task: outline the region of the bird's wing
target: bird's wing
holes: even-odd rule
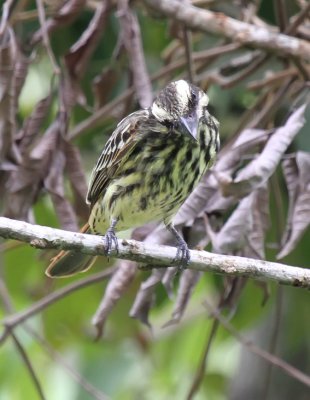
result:
[[[119,123],[106,144],[99,158],[91,176],[86,200],[92,207],[99,197],[106,189],[110,181],[113,177],[118,169],[127,158],[129,154],[145,130],[140,128],[150,117],[150,111],[146,110],[141,110],[133,113],[126,117]]]

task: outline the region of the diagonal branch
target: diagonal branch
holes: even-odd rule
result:
[[[214,309],[209,303],[205,301],[205,305],[212,317],[216,319],[223,327],[226,330],[233,336],[237,339],[239,343],[253,353],[257,355],[269,363],[279,368],[288,375],[292,377],[301,382],[310,388],[310,379],[309,375],[299,370],[285,361],[270,353],[258,347],[248,339],[241,335],[237,329],[233,327],[230,323],[219,311]]]
[[[258,26],[237,20],[227,16],[225,14],[202,9],[176,0],[143,0],[147,5],[157,11],[180,22],[184,23],[187,28],[194,29],[209,33],[223,36],[237,43],[278,53],[278,54],[297,57],[304,60],[310,60],[310,44],[304,40],[280,33],[273,32],[264,27]]]
[[[278,283],[298,287],[310,288],[310,269],[303,268],[285,265],[283,264],[242,257],[221,255],[211,253],[204,251],[199,251],[191,250],[191,258],[188,268],[194,270],[206,272],[211,272],[233,276],[242,276],[260,280],[272,280]],[[94,255],[104,255],[105,251],[102,238],[94,235],[70,232],[39,225],[34,225],[21,221],[0,217],[0,237],[14,239],[29,243],[31,246],[42,249],[50,248],[79,251],[83,253]],[[116,256],[121,259],[126,259],[140,262],[159,267],[167,268],[171,265],[175,257],[175,248],[122,239],[118,241],[119,251],[117,255],[114,249],[111,256]]]

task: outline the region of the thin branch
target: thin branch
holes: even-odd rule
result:
[[[226,37],[230,40],[256,48],[263,49],[283,55],[294,56],[306,60],[310,60],[310,44],[304,40],[299,39],[283,34],[272,32],[266,28],[239,21],[223,14],[201,9],[187,4],[180,3],[179,0],[143,0],[150,7],[166,16],[185,24],[187,28],[194,29],[209,33],[220,35]]]
[[[247,128],[265,127],[267,123],[285,99],[289,97],[288,94],[291,88],[292,83],[294,82],[295,78],[294,76],[289,76],[283,80],[282,84],[277,91],[273,92],[271,90],[267,93],[267,97],[265,102],[260,109],[256,108],[256,110],[260,110],[257,113],[247,125]]]
[[[273,1],[274,5],[274,8],[276,16],[277,21],[281,32],[284,32],[287,25],[288,20],[287,15],[286,5],[284,0],[275,0]]]
[[[277,87],[282,86],[284,80],[288,77],[295,77],[298,73],[298,72],[295,67],[290,67],[290,68],[276,72],[267,75],[263,78],[258,80],[252,81],[247,84],[247,88],[250,90],[258,90],[262,89],[266,87]]]
[[[211,347],[219,326],[219,321],[215,318],[212,323],[212,325],[210,333],[208,333],[206,340],[205,347],[202,354],[201,359],[199,364],[193,381],[188,394],[187,395],[186,399],[188,400],[192,400],[199,389],[203,380],[205,373],[207,362],[207,358],[210,351]]]
[[[117,97],[113,100],[105,105],[88,118],[83,121],[77,125],[69,132],[67,136],[70,141],[76,138],[82,134],[85,131],[90,129],[96,126],[120,104],[121,104],[130,98],[134,93],[134,87],[132,86],[124,91],[121,95]]]
[[[279,338],[280,331],[281,325],[283,302],[283,288],[278,286],[276,296],[276,303],[274,319],[273,323],[272,332],[269,348],[269,352],[272,354],[276,353],[276,349]],[[263,393],[262,398],[263,399],[267,400],[271,384],[273,369],[274,366],[271,362],[266,369],[266,375]]]
[[[268,59],[268,55],[264,54],[259,54],[246,68],[242,69],[238,72],[231,76],[225,77],[219,74],[217,70],[213,73],[210,74],[210,80],[215,83],[219,85],[223,88],[230,88],[237,84],[237,83],[242,81],[250,75],[252,74],[264,64]],[[209,74],[207,71],[207,76]]]
[[[25,324],[24,328],[29,335],[39,343],[44,351],[55,361],[62,366],[75,381],[88,393],[96,400],[106,400],[110,399],[109,397],[100,391],[95,387],[77,371],[62,357],[61,353],[57,352],[47,341],[36,332]]]
[[[233,276],[242,276],[260,280],[272,280],[278,283],[298,287],[310,288],[310,269],[291,266],[273,262],[242,257],[220,255],[211,253],[204,251],[197,251],[191,250],[191,259],[187,268],[205,272],[213,272]],[[29,243],[34,247],[42,249],[52,248],[66,250],[72,250],[92,255],[105,255],[105,249],[103,243],[102,237],[88,234],[70,232],[38,225],[34,225],[21,221],[0,217],[0,236],[6,238],[10,238]],[[158,267],[166,268],[172,265],[175,255],[176,249],[172,247],[157,245],[122,239],[118,241],[118,253],[113,249],[110,256],[140,262]]]
[[[28,371],[31,378],[37,391],[38,395],[41,400],[45,400],[46,398],[44,394],[40,383],[31,363],[27,354],[24,348],[14,333],[11,330],[10,334],[16,347],[22,358],[26,367],[27,371]]]
[[[6,329],[0,338],[0,344],[4,341],[12,329],[13,328],[29,318],[34,315],[40,312],[62,298],[73,292],[86,287],[93,284],[101,281],[109,277],[114,273],[116,269],[112,267],[102,272],[93,275],[85,279],[75,282],[72,284],[62,288],[46,296],[35,303],[25,310],[8,316],[2,320],[2,322]]]
[[[12,10],[14,6],[14,0],[7,0],[3,3],[2,10],[2,14],[0,24],[0,35],[4,35],[3,34],[7,26]]]
[[[286,33],[291,35],[295,34],[296,31],[299,26],[309,14],[310,12],[310,2],[297,16],[296,18],[288,28],[286,31]]]
[[[218,320],[223,327],[231,334],[244,346],[250,351],[255,354],[262,358],[269,363],[270,363],[279,368],[288,375],[299,381],[305,385],[310,387],[310,377],[301,371],[274,355],[258,347],[249,340],[242,335],[221,315],[219,311],[215,310],[212,306],[205,301],[204,303],[209,312],[210,312],[211,316]]]
[[[42,348],[54,361],[58,362],[79,385],[96,400],[107,400],[110,398],[95,387],[81,375],[64,359],[60,353],[56,351],[53,347],[26,323],[23,323],[22,326],[25,331],[42,346]],[[26,365],[35,384],[41,399],[45,399],[45,398],[42,392],[40,384],[35,374],[29,359],[20,342],[13,331],[14,327],[10,331],[8,328],[2,337],[6,338],[10,334]],[[98,282],[106,277],[108,270],[97,274],[68,286],[65,291],[61,290],[57,292],[59,295],[54,297],[58,299],[74,291],[84,287],[90,284]],[[2,300],[6,313],[14,313],[14,308],[12,304],[9,292],[5,285],[4,281],[0,277],[0,300]]]
[[[6,333],[10,335],[18,352],[19,352],[32,381],[37,391],[38,395],[41,400],[45,400],[46,398],[44,395],[42,387],[32,365],[32,364],[23,346],[15,334],[13,330],[8,330]],[[6,313],[10,313],[14,311],[9,292],[2,278],[0,278],[0,299],[3,303],[3,307]]]
[[[189,30],[185,27],[183,27],[184,42],[186,58],[187,62],[187,66],[188,80],[193,83],[196,83],[195,78],[195,69],[193,57],[192,44],[192,34],[190,30]]]
[[[49,37],[48,32],[46,28],[46,19],[44,7],[42,0],[36,0],[37,7],[38,11],[38,15],[41,27],[42,33],[43,42],[50,60],[53,70],[53,71],[55,75],[59,75],[60,73],[60,69],[57,63],[53,52],[51,46]]]

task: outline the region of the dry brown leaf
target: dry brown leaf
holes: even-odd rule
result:
[[[65,109],[68,111],[77,103],[82,106],[86,106],[86,99],[80,84],[90,59],[100,40],[106,24],[107,10],[110,2],[101,2],[98,6],[94,15],[87,28],[75,44],[71,46],[70,51],[66,54],[64,58],[67,69],[68,75],[63,78],[63,82],[61,90],[62,99]]]
[[[54,207],[62,228],[63,229],[75,232],[79,230],[77,221],[75,213],[69,201],[65,198],[64,180],[65,156],[63,152],[63,146],[58,146],[56,151],[54,153],[50,164],[48,170],[47,175],[43,181],[45,189],[47,190],[51,197]]]
[[[238,302],[245,286],[247,282],[248,278],[240,277],[224,277],[224,286],[219,303],[218,308],[219,309],[225,308],[229,310],[228,319],[231,319],[237,310]]]
[[[89,60],[98,44],[98,43],[105,28],[106,20],[107,16],[108,2],[100,2],[95,13],[87,28],[79,39],[70,49],[69,53],[65,55],[65,62],[69,72],[70,76],[73,80],[77,79],[78,80],[83,76],[88,64]]]
[[[279,259],[284,257],[290,253],[295,248],[297,243],[309,225],[310,223],[310,153],[302,152],[301,151],[296,154],[296,161],[293,159],[288,159],[283,162],[286,181],[289,189],[290,199],[290,205],[286,228],[283,237],[283,246],[277,257]],[[292,181],[296,179],[297,178],[297,187]],[[296,177],[296,167],[299,175]]]
[[[27,221],[32,221],[31,216],[31,208],[36,199],[41,188],[38,181],[38,176],[35,175],[36,171],[28,170],[23,169],[25,168],[18,167],[17,171],[13,171],[10,175],[7,183],[8,191],[6,194],[4,216],[11,218]]]
[[[268,200],[268,191],[264,185],[240,201],[238,205],[224,225],[218,233],[210,232],[210,227],[206,226],[211,238],[213,246],[213,250],[218,253],[225,254],[234,254],[241,253],[250,257],[259,258],[264,259],[264,247],[265,233],[268,226],[269,217],[268,209],[269,205]]]
[[[19,165],[17,170],[10,174],[7,186],[8,188],[6,203],[5,215],[11,218],[29,220],[31,215],[31,209],[43,187],[44,178],[49,174],[49,168],[58,145],[60,134],[62,127],[62,119],[59,115],[43,136],[34,147],[30,153],[24,156],[22,164]]]
[[[182,274],[180,280],[178,288],[177,296],[175,301],[173,310],[172,317],[164,326],[168,326],[172,324],[178,323],[181,319],[186,309],[188,303],[191,297],[191,295],[202,274],[201,272],[192,270],[185,270]]]
[[[85,175],[79,151],[72,143],[65,141],[64,144],[64,152],[66,160],[65,170],[68,176],[72,190],[74,198],[74,205],[76,213],[80,216],[82,220],[87,220],[89,216],[89,208],[85,201],[86,197],[87,189],[87,184]]]
[[[15,110],[18,110],[18,99],[27,76],[28,71],[30,63],[30,59],[29,59],[24,55],[20,49],[18,49],[17,52],[15,59],[14,75],[13,84],[13,89],[15,102],[14,106]]]
[[[118,80],[120,79],[120,75],[118,69],[115,65],[107,67],[102,71],[100,75],[96,76],[93,82],[92,87],[94,95],[95,104],[94,106],[95,110],[97,110],[104,105],[107,101]]]
[[[269,226],[269,195],[267,185],[266,185],[252,192],[253,199],[252,208],[248,211],[252,213],[253,219],[252,229],[251,229],[247,238],[247,244],[243,250],[242,254],[247,257],[262,259],[265,259],[265,248],[264,250],[265,236],[266,232]]]
[[[160,268],[158,269],[153,269],[150,277],[145,281],[141,285],[137,294],[136,295],[134,303],[131,308],[129,315],[133,318],[136,318],[149,327],[151,327],[148,316],[149,312],[155,301],[155,290],[156,286],[160,283],[166,271]]]
[[[53,19],[59,23],[64,24],[72,23],[73,20],[82,12],[84,7],[86,3],[86,0],[68,0],[65,2],[60,2],[61,6],[53,17]]]
[[[28,151],[35,141],[40,132],[41,127],[48,112],[51,104],[52,96],[48,94],[48,96],[38,101],[31,114],[28,118],[24,120],[23,126],[18,135],[18,141],[20,142],[19,147],[22,154]]]
[[[234,156],[235,158],[239,154],[240,158],[251,149],[252,152],[255,146],[256,146],[266,142],[271,133],[272,132],[265,130],[261,129],[257,129],[251,128],[253,129],[245,129],[241,132],[233,143],[231,147],[234,153],[238,152]],[[230,154],[230,150],[229,151]]]
[[[283,234],[282,239],[282,244],[286,243],[290,234],[291,228],[292,218],[296,201],[298,194],[298,169],[296,161],[296,153],[295,155],[291,155],[291,157],[283,160],[282,163],[282,168],[285,180],[289,198],[289,206],[288,210],[286,228]]]
[[[240,201],[238,205],[224,225],[218,233],[212,232],[207,224],[207,231],[212,243],[213,251],[220,254],[235,254],[241,250],[242,250],[246,243],[253,226],[253,216],[250,209],[252,208],[254,199],[252,194],[251,194]]]
[[[166,273],[165,269],[153,269],[151,274],[140,286],[135,298],[134,303],[131,308],[129,315],[132,317],[137,319],[144,323],[149,327],[151,326],[148,319],[148,315],[149,311],[153,305],[155,300],[155,291],[157,286],[162,280]],[[163,225],[159,225],[153,231],[149,232],[147,237],[143,238],[145,242],[149,243],[155,243],[159,244],[166,243],[171,239],[171,235]]]
[[[289,198],[289,204],[288,219],[291,220],[292,213],[293,211],[294,205],[296,201],[298,190],[298,169],[296,161],[296,154],[295,156],[291,158],[285,159],[282,161],[282,168],[284,175],[288,192]]]
[[[69,0],[64,2],[60,8],[56,12],[54,16],[46,21],[44,29],[49,33],[53,31],[59,27],[72,23],[76,18],[83,10],[87,0]],[[34,33],[31,39],[31,46],[42,40],[43,36],[42,28]]]
[[[152,103],[153,97],[152,92],[152,88],[149,75],[147,71],[145,59],[143,50],[142,41],[138,20],[135,14],[128,6],[128,0],[122,0],[118,14],[122,31],[122,40],[127,51],[133,76],[134,85],[138,100],[141,108],[148,108]]]
[[[222,186],[223,193],[228,196],[233,195],[238,198],[242,198],[266,182],[274,172],[281,159],[281,158],[297,134],[304,124],[304,113],[307,105],[303,105],[293,112],[286,122],[284,126],[277,128],[275,132],[268,141],[260,155],[239,172],[237,176],[232,183]]]
[[[175,278],[177,274],[177,269],[175,266],[171,266],[171,267],[166,268],[165,273],[162,278],[161,281],[167,293],[168,297],[172,300],[174,296],[173,289],[173,285]]]
[[[97,331],[97,339],[101,337],[103,333],[105,321],[118,301],[122,296],[126,290],[127,290],[136,274],[136,264],[137,263],[125,260],[120,260],[117,264],[117,271],[113,275],[108,284],[105,290],[104,295],[96,312],[92,319],[92,324],[96,327]]]
[[[16,126],[15,118],[16,112],[15,106],[17,103],[14,90],[14,78],[15,62],[17,54],[17,48],[13,31],[7,27],[0,38],[0,166],[1,168],[1,163],[9,159],[12,154],[13,142]]]
[[[80,82],[72,76],[66,76],[61,78],[60,95],[60,102],[68,114],[70,114],[70,111],[77,103],[83,107],[87,104],[86,98],[80,86]]]

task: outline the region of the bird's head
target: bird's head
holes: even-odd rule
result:
[[[203,115],[209,101],[207,94],[197,87],[184,80],[178,80],[169,84],[163,89],[159,93],[157,97],[154,101],[151,107],[151,112],[158,121],[165,125],[170,126],[177,130],[185,133],[191,135],[191,137],[197,140],[197,135],[199,120]]]

